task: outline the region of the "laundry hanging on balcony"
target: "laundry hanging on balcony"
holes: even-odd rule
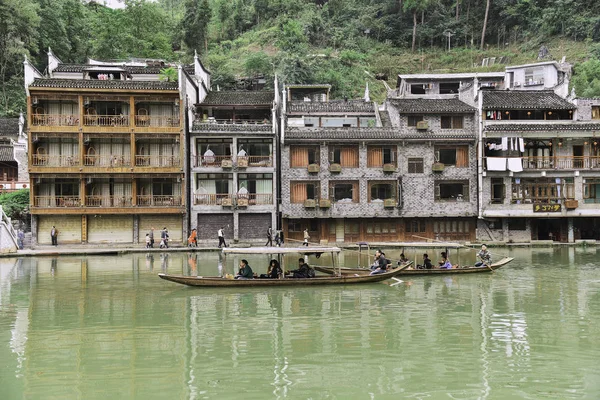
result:
[[[507,167],[507,158],[505,157],[488,157],[486,158],[487,162],[487,170],[490,171],[506,171]]]
[[[507,160],[508,166],[508,170],[514,172],[519,172],[523,171],[522,160],[520,157],[509,157]]]

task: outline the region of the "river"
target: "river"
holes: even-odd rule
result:
[[[189,288],[158,279],[157,272],[198,275],[216,275],[220,259],[217,253],[132,254],[119,256],[12,258],[0,258],[0,398],[5,399],[272,399],[599,399],[600,395],[600,271],[596,247],[583,248],[503,249],[497,251],[516,257],[512,263],[493,273],[458,276],[413,277],[396,286],[381,283],[362,286],[228,289]],[[268,257],[247,257],[255,272],[265,272]],[[233,272],[237,259],[231,257],[222,264],[223,272]],[[358,262],[355,254],[344,258],[345,265],[355,266]],[[423,251],[406,250],[410,258]],[[296,257],[288,257],[286,265],[294,265]],[[474,254],[462,254],[465,263]],[[327,257],[310,262],[328,263]],[[398,257],[398,252],[389,251],[388,257]]]

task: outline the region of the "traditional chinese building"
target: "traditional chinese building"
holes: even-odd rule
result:
[[[185,112],[188,103],[197,101],[199,88],[208,80],[208,74],[197,60],[193,66],[183,68],[157,61],[134,60],[118,63],[91,60],[86,64],[64,64],[49,50],[47,73],[43,74],[25,60],[25,85],[27,94],[28,118],[29,162],[33,243],[50,244],[50,230],[53,225],[59,230],[59,243],[141,243],[151,228],[155,228],[155,238],[160,238],[160,229],[167,227],[171,241],[181,242],[187,233],[184,149],[185,137]],[[160,73],[167,68],[174,68],[178,81],[161,80]]]

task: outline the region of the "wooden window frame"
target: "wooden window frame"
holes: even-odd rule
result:
[[[412,158],[408,158],[407,165],[407,169],[408,173],[420,174],[424,173],[424,159],[422,158],[414,158],[410,157]]]

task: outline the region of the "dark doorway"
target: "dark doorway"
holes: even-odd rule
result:
[[[583,146],[579,145],[574,145],[573,148],[573,168],[574,168],[578,169],[583,168],[583,160],[584,150]]]
[[[549,219],[541,218],[539,219],[533,219],[533,223],[536,229],[532,230],[532,240],[551,240],[559,242],[567,242],[567,219]]]

